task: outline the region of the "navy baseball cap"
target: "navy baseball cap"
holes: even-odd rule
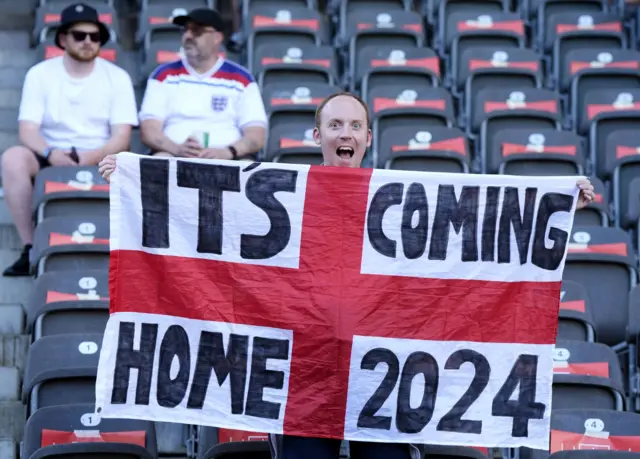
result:
[[[206,8],[199,8],[191,11],[186,15],[177,16],[173,18],[173,24],[180,26],[184,26],[186,23],[191,22],[204,26],[209,26],[220,32],[224,29],[224,22],[221,16],[215,10]]]

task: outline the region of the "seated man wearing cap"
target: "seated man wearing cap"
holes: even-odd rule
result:
[[[185,54],[182,59],[161,65],[152,73],[148,81],[139,117],[141,124],[141,137],[144,144],[148,146],[153,154],[160,156],[229,159],[237,159],[256,154],[264,146],[266,131],[266,114],[257,83],[247,69],[220,56],[220,49],[224,38],[222,32],[223,22],[218,13],[210,9],[195,9],[187,15],[174,17],[173,23],[182,27],[182,46]]]
[[[31,214],[33,179],[41,169],[50,166],[97,165],[104,156],[129,149],[131,125],[137,125],[136,103],[131,79],[124,70],[98,56],[100,49],[110,38],[109,30],[99,19],[95,9],[83,4],[75,4],[63,9],[55,38],[56,45],[65,51],[63,55],[46,60],[35,65],[27,73],[24,82],[18,120],[20,145],[9,148],[2,156],[2,180],[6,202],[25,247],[18,260],[4,271],[4,276],[18,276],[29,275],[29,255],[34,231]]]

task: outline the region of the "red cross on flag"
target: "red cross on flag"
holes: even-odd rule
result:
[[[104,416],[204,425],[248,431],[367,441],[513,447],[548,448],[552,373],[562,273],[578,194],[575,177],[525,177],[466,175],[244,162],[148,158],[120,153],[111,185],[111,248],[110,283],[111,313],[102,347],[97,382],[97,409]]]

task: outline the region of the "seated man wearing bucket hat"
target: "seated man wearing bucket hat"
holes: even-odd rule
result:
[[[248,158],[257,153],[264,145],[267,123],[265,110],[258,86],[250,72],[243,67],[222,57],[219,52],[223,41],[223,20],[215,10],[199,8],[186,14],[174,17],[172,22],[182,28],[182,40],[183,58],[159,66],[151,75],[148,81],[140,113],[141,135],[143,143],[149,147],[152,153],[159,156],[228,159]]]
[[[96,165],[107,155],[128,150],[132,125],[137,125],[137,111],[132,82],[127,72],[98,56],[100,49],[111,37],[108,28],[100,22],[96,10],[85,4],[75,4],[63,9],[55,38],[56,45],[65,51],[63,55],[40,62],[30,69],[25,78],[18,118],[20,145],[9,148],[2,156],[2,180],[5,198],[19,234],[24,244],[24,248],[18,260],[4,271],[4,276],[21,276],[29,274],[29,251],[32,243],[33,229],[31,214],[32,180],[41,169],[49,166]]]

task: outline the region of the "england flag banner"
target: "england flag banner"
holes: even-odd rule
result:
[[[101,351],[96,388],[96,409],[101,416],[203,425],[244,431],[364,441],[548,449],[554,348],[557,329],[561,281],[578,194],[575,177],[525,177],[434,173],[210,160],[149,158],[122,152],[110,186],[111,212],[110,314]]]

